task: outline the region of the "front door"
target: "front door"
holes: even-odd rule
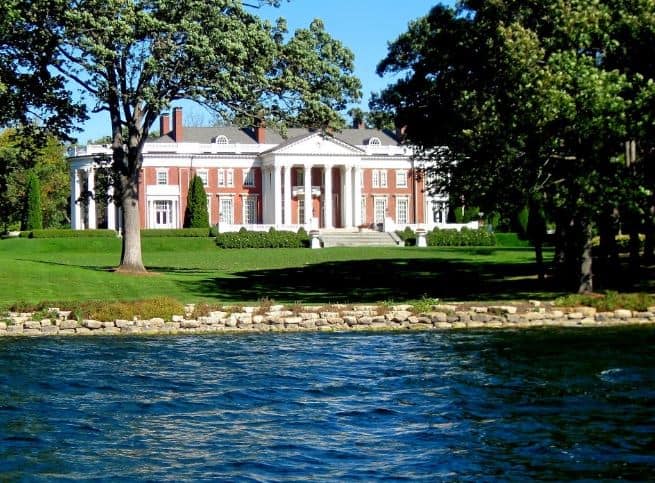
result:
[[[154,206],[155,214],[154,212],[155,221],[154,228],[174,228],[173,223],[173,217],[172,208],[173,202],[169,200],[154,200]]]

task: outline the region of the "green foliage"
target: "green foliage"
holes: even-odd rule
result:
[[[202,180],[199,176],[194,175],[189,184],[186,209],[184,219],[184,228],[201,228],[209,226],[209,218],[207,204],[207,196],[203,185]]]
[[[455,222],[458,223],[463,224],[479,220],[479,216],[480,210],[477,206],[465,207],[460,206],[453,209],[454,213]]]
[[[257,232],[241,231],[233,233],[222,233],[217,235],[216,239],[216,243],[219,248],[298,248],[307,247],[309,243],[308,235],[306,234],[272,230],[268,232]]]
[[[427,233],[426,239],[428,246],[440,247],[453,246],[496,246],[495,234],[482,229],[473,230],[464,227],[460,230],[444,229],[435,228],[433,231]]]
[[[528,206],[524,206],[517,214],[517,223],[520,230],[519,234],[522,238],[527,239],[528,237],[529,212]]]
[[[122,302],[114,301],[93,301],[80,303],[75,310],[82,318],[103,321],[112,321],[117,319],[132,320],[135,318],[141,319],[162,318],[166,320],[171,320],[173,315],[184,315],[184,305],[172,297],[158,297],[152,299]]]
[[[215,228],[206,227],[204,228],[195,228],[173,229],[142,229],[140,232],[142,238],[151,238],[174,237],[195,238],[212,237],[216,236]]]
[[[514,247],[530,247],[530,242],[524,238],[520,237],[517,233],[503,233],[495,232],[496,245],[499,247],[513,248]]]
[[[24,211],[25,215],[22,228],[25,230],[38,230],[43,229],[43,221],[41,203],[41,199],[40,184],[38,179],[32,172],[28,177],[26,198],[25,199],[25,207]]]
[[[89,230],[53,229],[45,229],[43,230],[32,230],[22,231],[20,235],[21,238],[116,238],[116,232],[112,230],[101,229]]]
[[[405,227],[405,229],[401,231],[396,231],[396,233],[400,239],[404,242],[405,246],[416,246],[416,236],[414,231],[409,227]]]
[[[647,311],[649,307],[655,306],[655,295],[644,293],[620,293],[612,291],[608,291],[602,295],[599,294],[569,295],[555,299],[555,305],[562,307],[589,306],[595,308],[601,312],[606,312],[613,311],[617,309],[625,309],[639,311]]]
[[[43,227],[50,228],[59,228],[66,224],[69,195],[69,175],[62,144],[52,136],[40,131],[7,129],[0,133],[0,223],[7,228],[12,227],[19,223],[24,224],[26,220],[26,194],[31,173],[38,179]]]
[[[426,239],[428,246],[440,247],[457,246],[496,246],[496,235],[482,228],[474,230],[465,227],[460,230],[435,228],[426,234]],[[410,227],[406,227],[404,230],[396,232],[400,239],[404,241],[406,246],[416,246],[416,234]]]

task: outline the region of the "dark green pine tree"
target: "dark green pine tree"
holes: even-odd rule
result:
[[[186,228],[205,228],[209,226],[209,222],[206,193],[201,178],[196,175],[191,180],[189,186],[187,198],[187,206],[185,211],[184,226]]]
[[[43,229],[43,219],[41,203],[40,185],[38,177],[32,173],[28,176],[27,189],[25,203],[23,229],[26,230]]]

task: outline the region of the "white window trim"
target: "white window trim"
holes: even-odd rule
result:
[[[252,187],[252,188],[256,187],[256,181],[255,172],[253,168],[245,169],[243,169],[243,186],[246,187]],[[249,176],[250,174],[251,179],[249,183],[248,181]]]
[[[388,186],[388,177],[387,170],[379,170],[380,172],[380,188],[387,188]]]
[[[372,188],[379,188],[380,186],[380,174],[379,170],[372,170]]]
[[[224,135],[217,135],[214,141],[215,143],[216,144],[225,145],[229,143],[229,139]]]
[[[204,188],[209,186],[209,173],[207,169],[199,169],[196,171],[196,175],[200,177],[203,183]],[[204,178],[203,180],[203,176],[204,174]]]
[[[169,183],[169,176],[168,169],[162,168],[160,168],[156,170],[156,184],[159,185],[168,185]],[[164,175],[165,177],[165,182],[163,183],[160,182],[160,175]]]
[[[226,187],[230,187],[230,188],[234,187],[234,170],[230,168],[225,170],[225,183]]]
[[[225,170],[223,169],[218,169],[218,186],[221,187],[225,187]]]
[[[396,187],[399,188],[407,188],[408,186],[408,174],[407,170],[396,170]],[[400,176],[404,177],[404,182],[403,184],[399,183]]]
[[[396,198],[396,215],[395,219],[397,224],[401,224],[404,225],[409,224],[409,197],[405,196],[401,196]],[[405,202],[405,208],[404,213],[405,217],[405,221],[400,221],[400,204],[401,200]]]
[[[243,224],[257,224],[258,220],[257,207],[257,203],[258,195],[242,195],[242,216]],[[248,201],[254,202],[254,221],[251,223],[248,222],[247,211]]]
[[[218,195],[219,203],[218,208],[219,214],[218,218],[220,223],[234,224],[235,219],[234,218],[234,212],[235,206],[234,199],[234,195]],[[231,204],[231,214],[230,212],[231,223],[222,220],[225,215],[223,212],[223,200],[230,200]]]

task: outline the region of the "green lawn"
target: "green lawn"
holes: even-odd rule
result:
[[[129,276],[111,272],[119,261],[120,243],[118,239],[87,238],[83,239],[9,239],[0,241],[0,307],[16,302],[141,299],[157,296],[171,296],[183,301],[255,302],[264,297],[277,301],[313,303],[403,301],[432,296],[445,300],[472,300],[548,298],[560,295],[538,284],[533,272],[533,254],[531,248],[339,248],[315,250],[303,249],[263,249],[219,250],[211,238],[143,238],[144,262],[152,273],[147,276]]]

